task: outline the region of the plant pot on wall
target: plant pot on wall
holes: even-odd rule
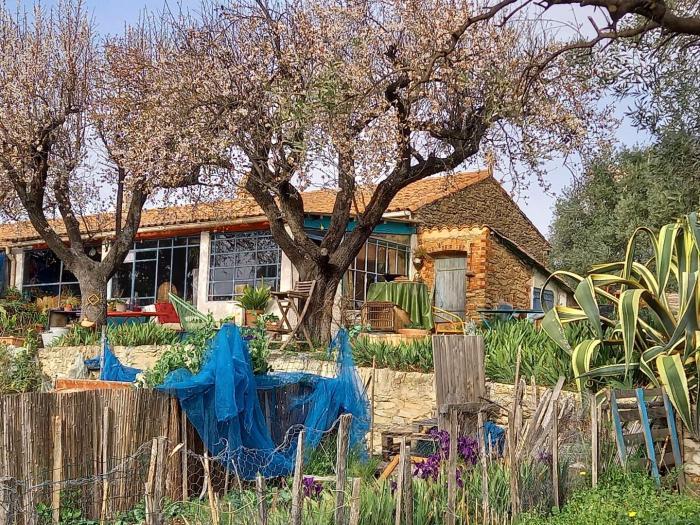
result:
[[[262,310],[245,310],[245,326],[250,327],[255,327],[258,316],[262,315],[265,312]]]

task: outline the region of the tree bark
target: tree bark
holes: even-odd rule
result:
[[[322,268],[311,263],[299,267],[300,281],[316,280],[316,284],[312,295],[309,300],[305,323],[315,344],[326,345],[330,341],[333,324],[333,316],[336,293],[343,274],[328,268]]]
[[[87,320],[93,322],[99,327],[105,322],[106,318],[107,279],[102,272],[95,271],[92,266],[81,261],[80,265],[85,267],[76,271],[75,274],[78,279],[79,283],[81,298],[81,320]]]

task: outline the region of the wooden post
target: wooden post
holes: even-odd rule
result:
[[[558,397],[554,397],[552,401],[552,470],[553,498],[554,505],[558,510],[559,506],[559,472],[558,457],[559,453],[558,446],[558,420],[559,416]]]
[[[337,441],[336,485],[336,494],[334,523],[337,525],[344,525],[346,522],[345,493],[347,478],[347,461],[349,441],[349,429],[352,416],[349,414],[344,414],[340,417]]]
[[[258,514],[257,519],[258,525],[267,525],[267,510],[265,498],[265,480],[259,472],[256,477],[256,492],[257,500]]]
[[[157,463],[158,443],[156,437],[152,441],[151,451],[149,463],[148,475],[145,486],[145,509],[146,515],[145,517],[146,525],[158,525],[154,500],[155,482]]]
[[[598,418],[598,409],[595,394],[591,392],[589,395],[591,422],[591,470],[592,486],[596,487],[598,483],[599,455],[599,441]]]
[[[404,497],[404,493],[406,481],[406,472],[405,463],[407,459],[410,463],[410,458],[406,458],[406,438],[402,436],[401,440],[398,471],[397,486],[395,495],[396,499],[395,521],[395,525],[401,525],[404,512],[404,505],[405,501]]]
[[[301,430],[298,436],[297,448],[296,452],[294,474],[292,488],[291,525],[301,525],[303,516],[303,501],[304,497],[303,488],[303,471],[304,449],[304,443],[305,431]]]
[[[450,426],[449,435],[450,440],[449,445],[448,476],[448,489],[446,517],[446,521],[447,525],[455,525],[456,521],[456,500],[457,482],[456,478],[457,474],[457,455],[458,433],[458,427],[457,412],[453,407],[449,411],[449,422]]]
[[[62,426],[61,415],[54,416],[53,423],[53,458],[51,502],[52,502],[52,522],[57,525],[60,521],[60,508],[61,486],[63,479],[62,444]]]
[[[182,490],[182,495],[183,501],[188,501],[189,497],[188,474],[188,459],[189,455],[188,446],[187,418],[184,410],[180,409],[181,419],[180,418],[182,445],[181,454]]]
[[[354,478],[352,485],[352,491],[350,507],[350,512],[349,525],[360,525],[360,517],[361,485],[361,478]]]
[[[110,418],[109,407],[105,406],[103,409],[102,420],[102,432],[101,436],[102,454],[101,462],[102,480],[102,500],[100,517],[100,521],[103,525],[107,519],[108,507],[109,485],[109,448],[110,442],[109,438],[110,434]]]
[[[514,385],[514,396],[513,405],[508,418],[508,454],[511,473],[510,478],[511,514],[513,521],[517,521],[520,510],[519,485],[519,470],[517,449],[518,445],[519,422],[522,420],[518,414],[523,408],[519,406],[522,401],[522,396],[520,376],[520,372],[522,348],[519,345],[516,359],[516,363]]]
[[[481,485],[482,491],[482,516],[484,522],[488,522],[490,513],[489,504],[489,495],[488,472],[486,452],[486,438],[484,430],[484,419],[483,412],[479,411],[477,416],[478,428],[477,438],[479,441],[479,450],[480,462],[482,473],[482,481]]]
[[[216,498],[213,487],[211,475],[209,457],[208,452],[205,451],[204,456],[204,468],[205,482],[207,486],[208,500],[212,523],[214,525],[219,525],[219,516]]]
[[[373,357],[372,362],[371,382],[370,391],[370,456],[374,454],[374,440],[375,406],[375,393],[376,371],[376,357]]]
[[[413,497],[412,482],[413,478],[412,473],[411,450],[410,445],[406,443],[405,438],[401,443],[405,447],[404,454],[403,468],[404,468],[403,496],[404,524],[407,525],[413,525]]]
[[[19,494],[17,481],[13,478],[5,477],[0,479],[0,525],[14,525],[18,506],[18,498]]]

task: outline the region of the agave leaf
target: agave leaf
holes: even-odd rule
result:
[[[656,387],[660,386],[658,379],[651,367],[650,363],[665,351],[665,347],[661,345],[656,345],[642,352],[640,359],[640,369],[652,382]]]
[[[590,370],[590,364],[601,343],[601,339],[586,339],[577,345],[573,351],[572,356],[572,367],[576,381],[581,392],[584,390],[584,382],[578,378]]]
[[[586,314],[599,339],[603,339],[603,331],[601,323],[599,307],[595,297],[595,287],[590,276],[580,282],[575,291],[574,296],[579,305]]]
[[[632,362],[630,363],[620,363],[600,366],[590,370],[580,375],[579,378],[598,378],[605,377],[624,376],[627,369],[634,370],[639,368],[639,362]]]
[[[639,302],[645,290],[640,289],[634,290],[626,290],[621,293],[620,300],[619,313],[622,330],[623,342],[625,357],[625,364],[630,363],[634,352],[635,339],[637,334],[637,325],[639,310]],[[627,376],[629,369],[626,369],[625,374]]]
[[[661,380],[674,407],[685,424],[689,428],[693,428],[690,398],[686,373],[681,358],[678,354],[674,354],[670,355],[662,354],[655,359]]]
[[[657,252],[656,248],[658,243],[655,235],[651,229],[644,227],[640,227],[634,231],[629,240],[627,245],[624,263],[621,275],[624,279],[629,280],[634,266],[634,249],[636,245],[637,236],[643,233],[649,237],[651,245],[655,252]]]
[[[656,250],[656,269],[658,285],[659,286],[658,293],[662,301],[666,301],[665,291],[669,281],[674,253],[674,249],[676,238],[680,231],[680,225],[678,222],[665,225],[660,229]]]

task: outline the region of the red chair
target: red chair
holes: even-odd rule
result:
[[[180,323],[179,317],[173,305],[169,302],[155,302],[155,310],[158,316],[158,322],[161,324]]]

